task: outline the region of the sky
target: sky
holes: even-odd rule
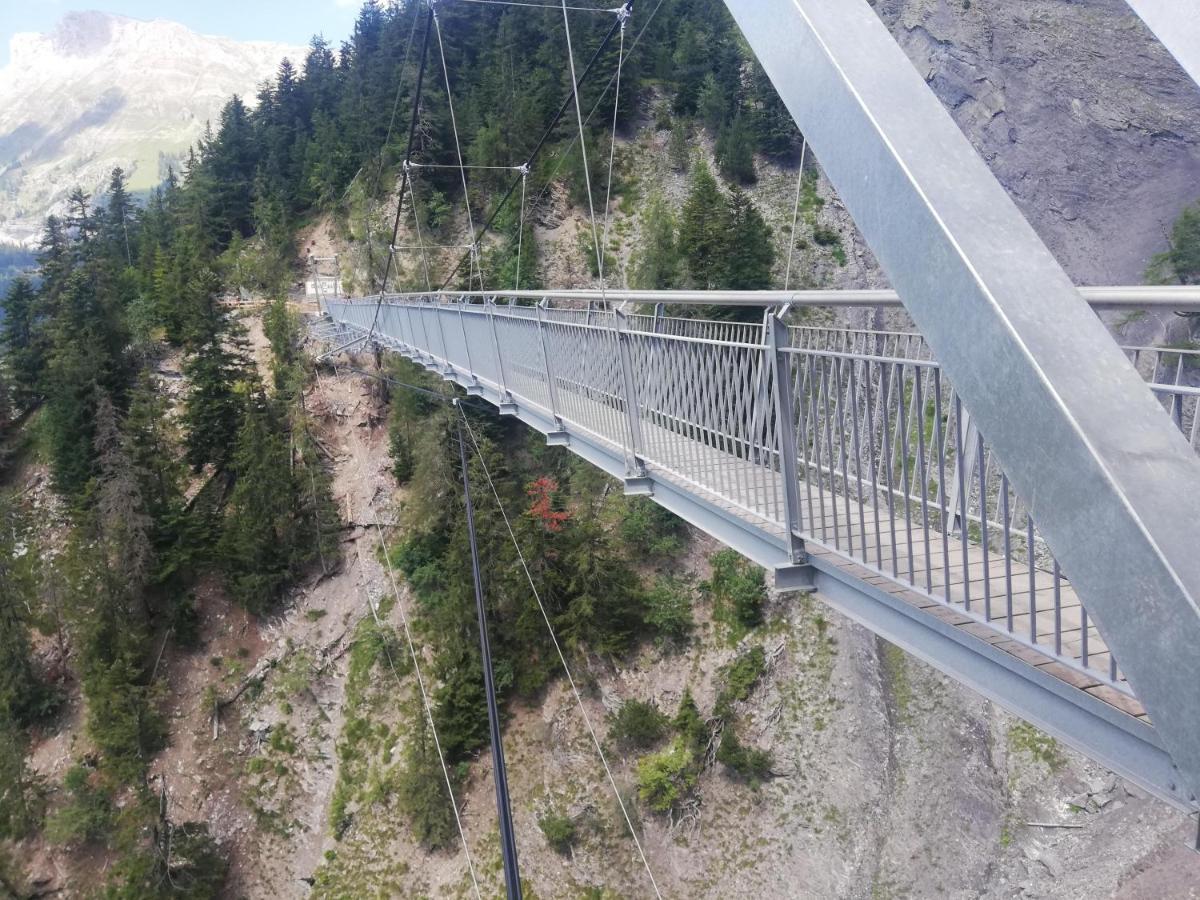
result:
[[[6,65],[9,58],[9,43],[13,34],[26,31],[43,32],[50,30],[62,15],[69,11],[96,10],[143,19],[159,18],[173,20],[201,33],[225,36],[241,40],[264,40],[304,46],[315,33],[322,33],[336,45],[350,34],[361,0],[89,0],[0,0],[0,66]]]

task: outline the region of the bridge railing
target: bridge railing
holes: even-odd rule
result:
[[[1128,693],[1122,674],[1010,482],[919,333],[796,326],[787,329],[786,345],[772,350],[765,325],[580,308],[497,304],[473,296],[451,301],[389,297],[377,309],[375,299],[326,303],[335,319],[466,383],[481,382],[509,401],[538,407],[569,431],[582,429],[620,451],[632,475],[640,465],[701,492],[786,544],[788,522],[804,541],[827,548],[1103,683]],[[1196,448],[1200,353],[1187,348],[1128,347],[1125,351]],[[795,460],[788,461],[785,446],[795,447]]]

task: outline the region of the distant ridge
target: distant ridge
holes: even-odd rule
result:
[[[267,42],[245,42],[199,34],[167,20],[144,21],[95,11],[67,13],[48,34],[22,33],[12,37],[10,63],[0,71],[0,242],[33,244],[47,215],[60,211],[71,188],[78,184],[90,192],[101,188],[114,165],[128,170],[131,190],[147,190],[161,181],[170,165],[177,164],[231,94],[238,93],[252,103],[258,84],[272,75],[285,55],[300,63],[305,49]]]

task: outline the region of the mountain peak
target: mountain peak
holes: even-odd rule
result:
[[[81,57],[93,55],[107,45],[112,39],[114,27],[126,19],[107,13],[93,10],[67,12],[59,21],[49,36],[51,45],[56,52],[64,56]]]
[[[88,191],[101,189],[114,166],[125,168],[133,191],[145,191],[160,183],[169,167],[178,168],[178,163],[232,94],[253,97],[260,82],[273,76],[282,57],[303,58],[303,49],[265,42],[242,42],[229,38],[199,34],[178,23],[160,18],[148,21],[93,11],[66,13],[51,32],[15,34],[9,64],[0,69],[0,241],[29,243],[35,240],[47,215],[62,210],[68,192],[77,185]]]

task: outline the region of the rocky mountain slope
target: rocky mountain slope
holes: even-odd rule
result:
[[[98,12],[71,12],[49,34],[18,34],[12,39],[10,63],[0,71],[0,241],[28,243],[37,235],[47,214],[60,211],[71,188],[78,184],[90,193],[102,187],[114,165],[127,169],[131,190],[146,190],[161,182],[169,165],[176,165],[232,93],[253,97],[258,83],[273,74],[283,56],[299,59],[302,49],[266,42],[243,42],[198,34],[176,23],[160,20],[146,22]]]
[[[1150,257],[1164,248],[1166,232],[1182,208],[1200,198],[1200,91],[1123,0],[877,0],[876,9],[903,48],[1069,273],[1081,284],[1139,283]]]

